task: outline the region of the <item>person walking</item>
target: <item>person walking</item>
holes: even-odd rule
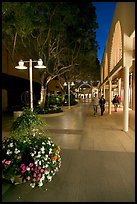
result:
[[[99,104],[99,100],[97,96],[97,95],[96,93],[92,100],[93,107],[94,115],[95,117],[97,113],[97,109]]]
[[[118,104],[118,102],[117,95],[115,95],[112,101],[112,102],[114,106],[114,111],[117,112]]]
[[[101,115],[102,117],[105,110],[105,101],[106,103],[104,96],[105,95],[102,95],[99,101],[101,111]]]
[[[117,98],[119,107],[120,107],[121,101],[121,96],[118,95]]]

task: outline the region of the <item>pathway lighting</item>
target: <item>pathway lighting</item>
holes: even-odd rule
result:
[[[70,110],[70,86],[74,86],[75,85],[74,82],[67,82],[69,83],[65,82],[64,81],[64,86],[67,86],[68,84],[68,107]]]
[[[20,64],[14,68],[18,69],[22,69],[20,70],[28,69],[25,65],[24,67],[24,63],[29,63],[29,72],[30,86],[30,108],[33,113],[33,94],[32,79],[32,64],[33,62],[37,62],[38,63],[35,67],[34,65],[34,68],[42,68],[40,69],[45,68],[47,67],[43,65],[43,63],[42,59],[40,59],[37,61],[32,61],[32,59],[29,59],[29,61],[25,61],[21,60],[17,63]]]

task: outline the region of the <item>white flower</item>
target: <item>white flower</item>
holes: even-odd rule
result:
[[[8,150],[7,149],[7,154],[12,154],[12,151]]]
[[[45,180],[45,175],[43,173],[41,180],[45,181],[43,180]]]
[[[16,154],[17,154],[21,151],[16,148],[14,152]]]
[[[48,155],[45,155],[44,160],[47,161],[48,157]]]
[[[12,147],[13,147],[13,143],[11,143],[7,146]]]
[[[43,145],[45,145],[45,142],[42,142]]]
[[[49,141],[48,140],[47,144],[51,145],[51,142]]]
[[[39,153],[36,157],[36,158],[40,158],[41,156]]]
[[[49,152],[50,155],[52,153],[52,149],[50,147]]]
[[[29,171],[30,171],[30,167],[26,167],[26,170]]]
[[[41,165],[41,161],[39,161],[39,165]]]
[[[34,136],[37,134],[34,132],[33,135]]]
[[[35,187],[35,183],[30,183],[30,185],[33,189]]]
[[[13,184],[14,182],[14,177],[13,177],[10,179]]]
[[[43,182],[41,180],[38,185],[39,187],[43,186]]]
[[[42,153],[44,153],[45,149],[43,145],[41,149]]]
[[[35,164],[38,165],[38,160],[37,161],[36,159]]]
[[[49,183],[52,179],[52,176],[48,175],[47,178],[49,181]]]
[[[32,158],[34,155],[34,153],[31,153]]]

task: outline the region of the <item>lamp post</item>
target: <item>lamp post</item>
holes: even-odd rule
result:
[[[71,84],[69,80],[68,85],[68,107],[70,110],[70,85],[73,86],[74,86],[74,82],[71,82]],[[68,83],[64,82],[64,86],[67,86],[67,84]]]
[[[33,113],[33,93],[32,78],[32,64],[33,62],[37,62],[39,64],[33,67],[38,68],[45,68],[47,67],[43,65],[43,63],[42,59],[40,59],[37,61],[32,61],[32,59],[29,59],[29,61],[26,61],[20,60],[18,64],[20,64],[14,68],[19,69],[23,70],[28,68],[25,66],[24,67],[24,63],[29,63],[29,72],[30,86],[30,108]]]

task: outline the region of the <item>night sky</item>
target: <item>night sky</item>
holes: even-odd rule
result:
[[[104,50],[106,43],[107,38],[109,33],[110,25],[111,27],[112,19],[113,17],[116,4],[116,2],[93,2],[93,4],[96,8],[97,22],[99,25],[99,27],[96,32],[96,37],[97,37],[96,39],[98,43],[100,49],[98,49],[98,58],[100,62],[101,62]]]

